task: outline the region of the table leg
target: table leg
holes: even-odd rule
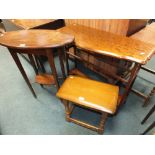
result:
[[[147,106],[149,101],[151,98],[155,93],[155,87],[153,87],[153,88],[145,100],[144,105],[143,103],[143,107]]]
[[[21,63],[18,57],[17,53],[13,52],[10,52],[10,53],[12,56],[15,62],[23,77],[28,86],[32,93],[35,98],[37,98],[37,97],[33,89],[27,76]]]
[[[34,58],[35,56],[35,59],[38,69],[40,69],[42,73],[45,73],[46,71],[43,64],[42,63],[38,55],[37,57],[35,54]]]
[[[52,49],[47,49],[47,55],[48,59],[52,72],[55,82],[57,89],[59,89],[59,85],[57,73],[54,61],[54,57]]]
[[[63,50],[62,52],[63,49],[61,47],[59,50],[58,48],[58,53],[60,64],[63,77],[64,81],[66,77],[65,73],[65,70],[63,60],[63,55],[62,54]]]
[[[123,104],[126,100],[129,93],[133,85],[139,71],[141,66],[140,64],[135,64],[134,68],[132,69],[131,74],[126,87],[125,90],[124,94],[122,96],[120,103],[120,105]]]
[[[28,56],[30,60],[32,66],[36,74],[37,76],[38,74],[38,70],[35,63],[34,59],[32,54],[28,54]]]
[[[72,47],[74,48],[74,54],[77,55],[77,50],[76,46]],[[75,59],[75,68],[77,68],[77,59]]]
[[[66,64],[67,74],[68,77],[69,73],[69,62],[68,61],[69,57],[68,53],[67,53],[69,49],[67,47],[65,50],[65,58]]]
[[[155,105],[154,105],[149,112],[145,117],[141,123],[142,124],[144,124],[146,120],[151,116],[149,115],[153,115],[152,114],[155,110]]]
[[[155,122],[154,122],[140,135],[144,135],[148,132],[153,128],[155,127]]]

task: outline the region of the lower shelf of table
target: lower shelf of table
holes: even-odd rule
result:
[[[40,75],[36,75],[35,80],[35,82],[43,85],[50,85],[55,84],[55,81],[53,75],[45,74],[38,74]]]

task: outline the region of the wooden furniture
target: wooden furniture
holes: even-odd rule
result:
[[[105,120],[106,120],[108,113],[113,114],[115,113],[117,107],[118,99],[119,88],[116,86],[99,82],[85,78],[76,76],[69,76],[65,81],[59,90],[58,89],[57,95],[62,101],[64,103],[66,114],[66,120],[70,122],[73,122],[80,125],[96,131],[101,134],[103,133],[104,129]],[[94,126],[78,120],[73,118],[70,116],[74,107],[74,104],[91,109],[97,111],[101,113],[101,118],[100,122],[99,127]],[[69,102],[73,102],[73,105],[70,103]]]
[[[26,30],[33,29],[47,29],[54,30],[64,26],[65,25],[64,20],[60,19],[8,19],[3,21],[6,27],[7,31],[19,30],[22,29]],[[40,72],[44,73],[46,72],[43,64],[44,64],[45,59],[47,62],[47,59],[43,56],[35,56],[34,55],[35,61],[31,60],[33,59],[33,57],[32,55],[30,59],[29,55],[28,57],[22,54],[21,55],[28,63],[30,63],[35,71],[35,72],[42,71]],[[47,74],[46,77],[48,76]],[[43,78],[45,77],[40,77]],[[47,83],[48,85],[48,82]]]
[[[75,37],[75,42],[74,53],[68,52],[67,51],[66,58],[71,57],[79,61],[86,63],[88,67],[90,66],[94,67],[96,72],[102,75],[106,74],[107,75],[122,82],[125,88],[125,90],[123,94],[121,94],[119,105],[125,102],[128,95],[130,91],[136,77],[141,66],[141,65],[146,64],[153,54],[155,50],[155,46],[151,44],[136,40],[126,37],[103,31],[99,30],[98,30],[84,26],[73,24],[75,25],[70,25],[62,28],[58,31],[68,34],[76,36]],[[129,76],[125,78],[108,70],[108,71],[103,70],[103,68],[101,73],[100,71],[101,69],[99,65],[95,65],[91,63],[79,55],[78,54],[78,49],[84,53],[88,53],[93,56],[100,58],[100,62],[103,54],[104,55],[105,55],[112,58],[124,60],[132,62],[132,68],[126,68],[122,65],[117,65],[118,69],[119,67],[125,69],[123,70],[128,70],[129,74]],[[67,69],[69,73],[69,67],[67,62]]]
[[[22,75],[34,96],[35,98],[36,96],[36,95],[29,81],[20,61],[17,55],[17,53],[25,53],[31,56],[32,54],[37,55],[42,55],[47,57],[52,71],[54,82],[58,90],[59,86],[58,80],[57,76],[57,73],[54,62],[53,51],[54,49],[58,49],[59,56],[61,68],[62,70],[63,78],[65,78],[65,71],[64,69],[62,55],[63,47],[73,42],[74,41],[74,37],[70,35],[62,34],[62,33],[51,30],[18,30],[20,31],[15,31],[7,32],[1,35],[0,38],[0,44],[4,46],[8,47],[9,51],[12,56]]]
[[[131,38],[137,39],[145,42],[148,43],[155,45],[155,23],[153,23],[149,25],[145,27],[145,28],[131,36]],[[149,102],[150,99],[155,92],[155,87],[153,87],[153,88],[149,94],[147,95],[144,94],[134,89],[133,88],[133,92],[135,92],[135,93],[143,98],[144,98],[144,105],[142,106],[147,106]],[[152,74],[155,74],[155,70],[150,69],[146,67],[143,66],[140,68]]]
[[[146,25],[148,20],[146,19],[65,19],[65,22],[67,26],[71,24],[77,24],[85,26],[99,30],[101,30],[114,33],[115,34],[126,36],[128,36],[138,31]],[[103,55],[98,58],[88,54],[89,53],[81,53],[80,55],[86,60],[97,66],[100,66],[100,71],[98,68],[97,72],[102,72],[102,70],[111,70],[112,73],[118,74],[121,76],[127,75],[127,72],[123,71],[125,70],[120,67],[116,67],[119,65],[125,66],[126,68],[130,68],[131,64],[131,63],[126,61],[109,57]],[[108,76],[104,75],[105,78],[111,83],[116,83],[116,81]],[[95,68],[91,67],[92,70],[97,71],[96,70]],[[102,57],[103,58],[101,62],[100,57]]]

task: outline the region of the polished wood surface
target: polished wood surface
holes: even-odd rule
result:
[[[79,105],[82,105],[86,107],[101,111],[109,113],[115,113],[117,107],[119,88],[116,86],[114,86],[112,85],[99,82],[85,78],[80,77],[76,76],[69,76],[65,81],[59,90],[57,94],[58,97],[66,100],[71,101]]]
[[[75,25],[69,25],[60,29],[59,32],[64,32],[62,33],[70,34],[75,36],[75,42],[77,47],[82,49],[87,50],[103,55],[105,55],[116,58],[121,59],[127,60],[135,62],[142,64],[146,64],[147,62],[151,57],[155,51],[155,46],[151,44],[147,44],[143,42],[126,37],[107,32],[91,28],[84,26],[73,24]]]
[[[19,59],[17,53],[21,53],[21,54],[25,53],[29,55],[39,55],[46,56],[48,59],[52,73],[54,81],[55,84],[57,89],[59,88],[59,83],[56,69],[54,59],[54,48],[58,48],[56,49],[60,51],[57,53],[63,52],[63,49],[66,44],[69,44],[73,42],[74,41],[74,37],[70,35],[62,34],[62,33],[50,30],[42,30],[36,29],[38,30],[23,30],[6,32],[6,33],[0,35],[0,44],[8,48],[10,53],[12,56],[15,62],[23,77],[30,89],[34,96],[35,98],[36,96],[36,95],[25,72]],[[61,67],[62,69],[65,67],[62,67],[63,63],[62,61],[61,63]],[[41,77],[39,80],[41,79],[42,81]]]
[[[73,42],[74,38],[72,35],[69,35],[54,31],[55,30],[42,30],[36,29],[38,30],[23,30],[6,32],[5,34],[1,34],[0,37],[0,44],[5,46],[13,48],[17,48],[22,49],[27,48],[31,49],[30,48],[34,49],[37,48],[54,48],[58,47],[63,46],[72,42]]]
[[[153,24],[148,25],[144,28],[138,32],[132,35],[131,38],[139,40],[147,43],[154,44],[155,46],[155,23],[151,23]]]
[[[56,19],[10,19],[9,21],[13,23],[17,26],[23,29],[30,29],[43,25],[54,21]]]

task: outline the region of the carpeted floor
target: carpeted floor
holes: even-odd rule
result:
[[[21,57],[20,58],[30,80],[37,95],[37,100],[33,97],[14,62],[11,56],[6,48],[0,46],[0,133],[2,134],[17,135],[15,134],[34,135],[44,135],[56,135],[60,134],[71,135],[96,135],[97,133],[72,123],[65,122],[64,108],[60,101],[55,97],[56,90],[54,86],[41,88],[42,87],[34,82],[34,78],[35,74],[31,66]],[[139,97],[132,93],[131,92],[125,105],[122,106],[119,112],[116,116],[108,118],[105,129],[105,135],[135,135],[139,134],[143,131],[154,121],[155,113],[148,120],[144,125],[139,124],[143,118],[147,113],[151,107],[155,104],[155,97],[152,98],[148,107],[144,108],[142,107],[143,99]],[[148,93],[152,88],[155,84],[155,80],[154,76],[150,74],[143,71],[140,71],[139,75],[133,87],[143,92]],[[76,107],[73,116],[88,121],[93,124],[97,124],[99,119],[99,115],[90,111]],[[88,74],[101,81],[101,77],[99,77],[95,74],[90,71],[85,70]],[[155,63],[155,57],[147,65],[153,69],[154,69]],[[56,57],[55,60],[58,72],[60,74],[59,63]],[[45,68],[50,71],[47,63]],[[147,134],[152,134],[154,131],[151,131]]]

